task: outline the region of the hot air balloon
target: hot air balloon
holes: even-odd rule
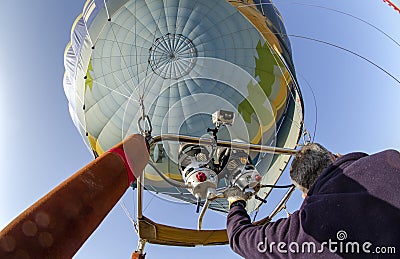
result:
[[[97,157],[132,134],[139,133],[145,135],[150,148],[150,161],[137,185],[139,205],[143,190],[177,199],[203,208],[198,218],[198,231],[162,225],[145,218],[140,205],[138,215],[140,240],[157,244],[188,246],[222,244],[227,243],[225,230],[201,230],[201,224],[206,208],[224,213],[228,211],[228,204],[219,194],[229,187],[235,186],[254,193],[246,208],[249,212],[255,210],[265,201],[273,185],[277,182],[295,149],[303,130],[303,101],[297,81],[289,42],[281,16],[271,1],[173,0],[156,1],[152,0],[88,0],[85,4],[82,13],[73,24],[70,43],[66,47],[64,58],[65,67],[64,88],[68,100],[71,117],[89,149]]]

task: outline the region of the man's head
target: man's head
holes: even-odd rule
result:
[[[302,191],[305,196],[309,190],[321,173],[335,160],[335,156],[329,151],[321,145],[317,143],[312,143],[306,145],[299,150],[292,162],[290,170],[290,176],[296,187]]]

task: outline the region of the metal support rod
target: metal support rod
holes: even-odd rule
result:
[[[296,149],[292,149],[276,147],[246,143],[231,141],[218,140],[216,143],[218,147],[223,147],[237,149],[254,151],[270,153],[275,154],[279,154],[292,155],[298,152]],[[151,146],[159,142],[164,141],[172,141],[188,143],[193,144],[199,144],[199,143],[212,145],[214,140],[182,135],[174,134],[163,134],[156,136],[151,139],[149,145]]]
[[[138,241],[138,246],[136,251],[135,252],[140,254],[142,255],[144,251],[145,246],[147,242],[145,239],[140,238]]]
[[[190,186],[184,183],[170,179],[167,177],[160,171],[158,169],[153,162],[149,160],[148,163],[155,171],[161,178],[171,185],[178,188],[189,188]]]
[[[262,225],[267,223],[271,221],[281,210],[285,208],[286,204],[286,203],[294,191],[296,187],[294,186],[288,190],[284,196],[277,205],[270,215],[260,220],[253,223],[255,225]]]
[[[286,203],[296,188],[295,186],[292,186],[286,193],[285,195],[278,204],[268,217],[269,219],[270,220],[278,214],[281,210],[285,208],[286,204]]]
[[[137,213],[137,217],[138,219],[142,218],[143,214],[143,187],[141,179],[143,176],[143,172],[142,175],[136,179],[137,185],[137,206],[138,210]]]
[[[206,211],[208,208],[211,201],[208,197],[207,198],[203,207],[199,216],[198,221],[198,230],[201,230],[202,228],[202,221]]]

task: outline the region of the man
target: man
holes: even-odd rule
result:
[[[336,156],[317,143],[313,143],[303,147],[293,160],[290,170],[290,175],[293,182],[303,193],[304,201],[299,210],[287,218],[259,226],[252,225],[250,219],[245,210],[245,200],[244,195],[230,194],[228,198],[231,208],[227,218],[227,230],[231,248],[237,253],[246,258],[368,258],[387,257],[400,258],[400,154],[393,150],[387,150],[370,156],[364,153],[352,153],[342,156]]]

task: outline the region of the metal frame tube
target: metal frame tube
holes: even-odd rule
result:
[[[291,155],[296,154],[299,150],[284,148],[276,147],[261,145],[231,141],[217,140],[216,144],[219,147],[223,147],[237,149],[254,151],[270,153],[275,154],[280,154]],[[208,140],[203,138],[182,135],[176,134],[162,134],[153,137],[149,142],[149,145],[152,146],[157,143],[163,141],[172,141],[188,143],[193,144],[208,144],[212,145],[214,143],[212,139]]]
[[[198,220],[198,230],[201,230],[202,228],[202,221],[206,211],[208,208],[211,201],[211,200],[207,198],[203,207],[200,213]]]
[[[276,216],[281,210],[285,208],[286,204],[286,203],[289,199],[293,193],[296,188],[295,186],[292,186],[286,193],[285,195],[277,205],[275,208],[268,217],[270,221],[271,220]]]
[[[137,218],[139,219],[143,217],[143,186],[141,181],[141,177],[143,177],[143,173],[142,176],[141,176],[136,179],[137,185]]]
[[[189,186],[187,184],[177,181],[170,179],[164,175],[161,171],[159,171],[155,164],[149,160],[148,163],[155,171],[161,178],[171,185],[178,188],[189,188]]]

